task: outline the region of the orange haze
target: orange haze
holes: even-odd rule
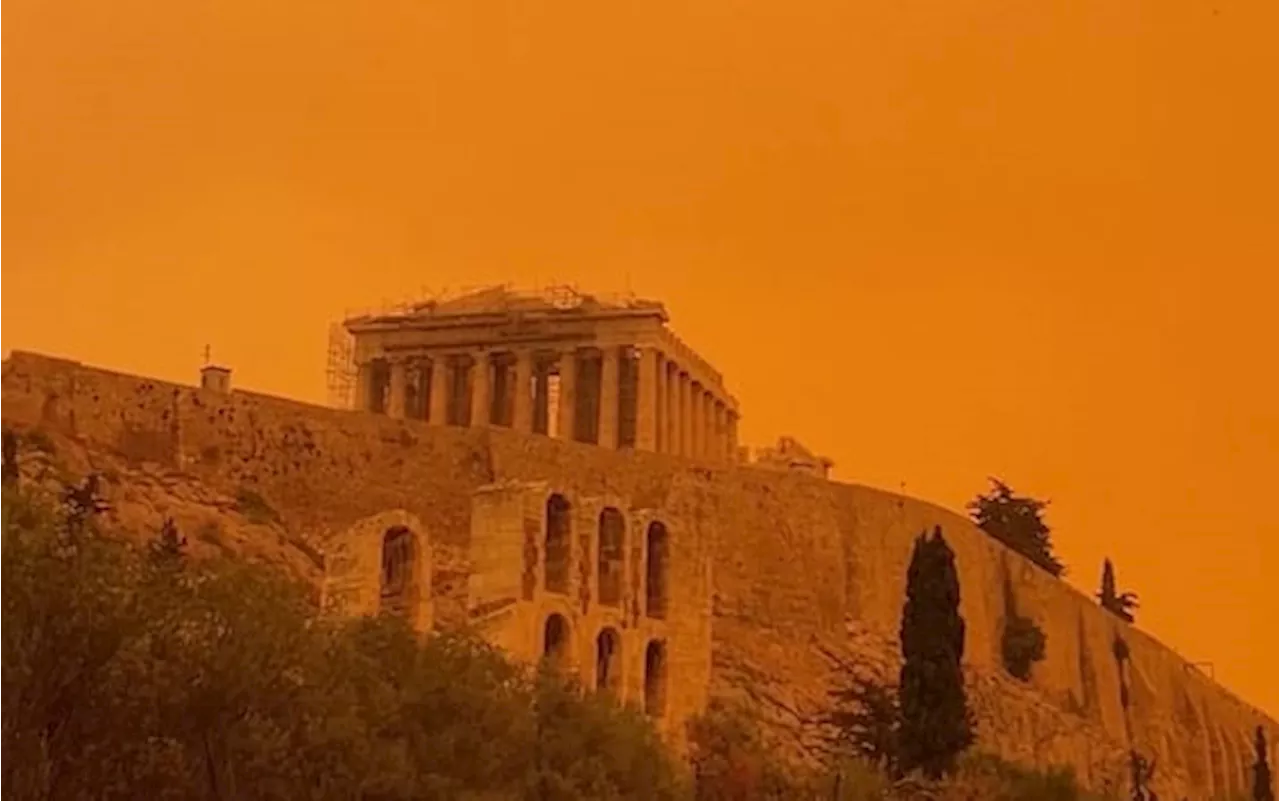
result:
[[[1122,587],[1141,594],[1139,623],[1273,715],[1277,713],[1277,476],[1276,3],[1259,0],[723,0],[635,2],[423,0],[268,2],[253,0],[10,0],[3,32],[4,347],[41,350],[123,370],[192,382],[207,342],[243,387],[319,401],[324,398],[326,324],[344,311],[446,286],[565,280],[664,299],[678,331],[722,369],[744,406],[743,440],[756,445],[789,433],[836,459],[839,479],[881,486],[959,507],[993,475],[1048,499],[1055,541],[1077,587],[1093,593],[1103,556],[1113,557]]]

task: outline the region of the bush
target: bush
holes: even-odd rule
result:
[[[955,783],[977,789],[980,797],[996,801],[1103,801],[1097,797],[1080,790],[1074,771],[1069,768],[1051,768],[1047,770],[1034,770],[1015,765],[989,754],[971,754],[961,760]]]
[[[225,559],[193,560],[184,556],[171,526],[153,547],[132,547],[81,521],[73,532],[65,516],[6,486],[3,507],[3,740],[0,782],[10,799],[147,799],[234,798],[250,801],[326,799],[544,801],[679,799],[685,794],[684,776],[642,716],[548,674],[535,675],[484,643],[459,633],[420,638],[396,618],[319,619],[305,588],[264,567]]]
[[[1046,637],[1042,630],[1031,620],[1014,613],[1007,618],[1002,635],[1002,657],[1005,668],[1013,676],[1023,681],[1030,680],[1032,665],[1044,659],[1046,648]]]
[[[689,722],[690,759],[694,776],[694,796],[697,801],[754,801],[758,799],[785,799],[797,801],[818,797],[815,786],[820,777],[785,763],[764,741],[758,722],[745,705],[733,705],[714,699],[706,711]]]
[[[242,487],[236,494],[236,508],[250,523],[262,525],[280,521],[279,514],[267,502],[262,496],[255,491]]]

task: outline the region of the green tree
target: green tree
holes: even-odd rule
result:
[[[819,777],[797,769],[784,761],[764,741],[759,722],[748,706],[714,699],[703,713],[689,722],[690,761],[694,776],[694,798],[698,801],[760,801],[769,800],[806,801],[814,796]],[[828,792],[820,796],[825,800],[831,796]]]
[[[1110,559],[1104,559],[1100,590],[1097,596],[1100,604],[1103,608],[1130,623],[1134,622],[1134,616],[1132,611],[1138,607],[1138,598],[1136,594],[1131,592],[1117,593],[1117,588],[1114,569]]]
[[[100,533],[92,485],[80,484],[67,493],[62,506],[41,502],[11,486],[4,487],[3,582],[3,781],[7,798],[49,801],[205,798],[274,801],[360,798],[381,801],[574,801],[596,799],[673,801],[683,793],[682,775],[643,715],[557,679],[535,675],[475,638],[461,633],[420,637],[395,617],[335,621],[318,617],[307,588],[264,566],[221,558],[198,560],[186,556],[177,527],[167,520],[153,543],[139,549]]]
[[[829,741],[837,753],[855,756],[891,776],[897,774],[898,761],[897,756],[900,719],[896,689],[861,677],[851,677],[847,685],[830,692],[832,709],[821,721],[830,732]]]
[[[1257,726],[1255,732],[1255,761],[1252,767],[1253,778],[1252,787],[1252,801],[1275,801],[1271,771],[1268,761],[1268,746],[1263,726]]]
[[[903,659],[899,684],[899,708],[901,712],[898,753],[900,768],[905,774],[921,769],[928,777],[936,779],[953,770],[957,758],[973,741],[972,725],[965,694],[962,666],[966,626],[959,612],[960,586],[953,553],[937,527],[931,538],[924,533],[916,540],[907,577],[907,594],[900,631]]]
[[[985,532],[1055,576],[1063,576],[1066,567],[1054,557],[1050,535],[1050,529],[1043,519],[1043,513],[1049,502],[1017,495],[999,479],[991,478],[992,488],[991,493],[979,495],[966,506],[972,520]]]

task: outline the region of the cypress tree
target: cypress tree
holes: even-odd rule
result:
[[[1104,559],[1100,590],[1097,597],[1102,607],[1130,623],[1134,622],[1134,616],[1130,610],[1137,607],[1137,595],[1131,592],[1117,593],[1115,575],[1113,565],[1109,559]]]
[[[907,592],[900,632],[904,660],[899,680],[900,738],[898,753],[901,769],[905,774],[919,769],[928,777],[936,779],[953,770],[957,756],[973,742],[972,726],[965,696],[962,667],[965,632],[965,623],[959,612],[960,590],[953,552],[943,538],[940,527],[936,527],[931,539],[924,533],[915,542],[907,580]]]
[[[1275,797],[1272,788],[1272,779],[1271,772],[1267,759],[1268,753],[1266,737],[1262,726],[1257,726],[1255,734],[1255,750],[1256,758],[1253,767],[1253,782],[1252,797],[1254,801],[1274,801]]]
[[[1114,569],[1109,558],[1104,561],[1100,590],[1098,594],[1098,599],[1101,606],[1108,609],[1113,608],[1117,597]]]

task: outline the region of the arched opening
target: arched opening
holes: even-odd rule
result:
[[[621,640],[617,631],[612,628],[606,628],[601,630],[597,638],[596,649],[596,690],[616,693],[621,684]]]
[[[570,549],[570,504],[562,495],[552,494],[546,502],[545,591],[564,594],[568,592]]]
[[[615,508],[607,507],[601,513],[599,520],[598,574],[597,578],[598,594],[598,601],[601,605],[617,607],[621,602],[623,579],[623,567],[625,528],[625,521],[621,512]]]
[[[544,639],[543,658],[556,667],[560,667],[564,665],[568,650],[569,638],[569,625],[562,615],[553,612],[547,619],[544,629]]]
[[[666,693],[666,651],[664,642],[655,640],[650,642],[646,648],[645,657],[644,690],[645,708],[646,714],[652,717],[660,717],[665,713]]]
[[[404,526],[395,526],[387,530],[383,536],[381,558],[380,602],[383,611],[399,614],[403,614],[407,610],[409,594],[413,584],[414,550],[414,540],[412,532]]]
[[[648,526],[646,541],[646,615],[651,618],[664,619],[666,615],[667,596],[668,560],[669,545],[667,529],[662,523],[655,521]]]

